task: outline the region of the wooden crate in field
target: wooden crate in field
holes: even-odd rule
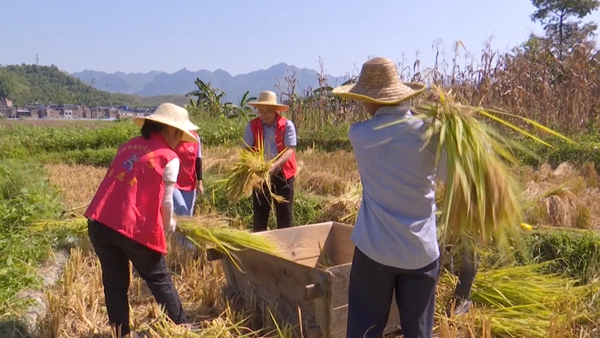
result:
[[[291,228],[261,232],[253,235],[268,236],[278,245],[280,257],[249,249],[236,253],[238,269],[229,258],[221,255],[213,255],[213,259],[221,258],[227,281],[227,295],[252,296],[268,306],[278,322],[298,325],[301,318],[304,337],[321,337],[326,338],[346,336],[349,276],[354,249],[354,245],[350,239],[352,227],[344,224],[333,222],[328,222]],[[399,319],[396,303],[392,301],[386,334],[398,331]]]

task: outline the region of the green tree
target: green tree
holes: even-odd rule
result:
[[[196,97],[196,106],[201,107],[214,114],[220,115],[223,114],[223,108],[221,104],[221,99],[227,94],[220,89],[216,88],[211,88],[210,82],[205,82],[197,78],[194,82],[198,89],[195,90],[186,94],[186,98],[192,96]]]
[[[593,35],[598,26],[592,22],[582,24],[581,20],[592,12],[600,7],[600,0],[532,0],[532,4],[538,9],[531,16],[531,21],[541,23],[546,31],[546,38],[551,40],[557,53],[559,59],[577,44],[588,41]]]

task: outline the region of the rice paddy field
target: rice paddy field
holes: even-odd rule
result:
[[[572,71],[561,82],[550,81],[553,74],[516,56],[496,63],[484,58],[481,62],[467,61],[467,66],[439,65],[427,72],[430,80],[453,87],[466,104],[484,103],[539,122],[570,137],[576,143],[568,143],[543,133],[536,134],[553,146],[547,147],[523,138],[500,126],[500,130],[532,151],[515,156],[519,163],[510,165],[510,172],[518,187],[518,199],[523,209],[523,226],[518,233],[524,244],[511,260],[491,246],[480,247],[482,260],[472,292],[474,307],[465,317],[446,316],[446,308],[457,280],[453,273],[445,270],[440,277],[436,312],[435,335],[441,337],[600,337],[600,191],[597,119],[598,96],[597,73],[581,55],[575,54],[563,61]],[[91,199],[119,145],[139,133],[131,122],[53,121],[0,121],[0,337],[111,337],[103,296],[100,268],[79,216]],[[299,166],[294,205],[294,224],[298,226],[326,221],[335,221],[352,225],[360,204],[361,188],[355,160],[346,135],[350,123],[366,117],[360,108],[352,103],[323,96],[294,107],[289,115],[297,123],[299,144],[297,154]],[[225,275],[219,261],[209,261],[204,253],[193,255],[174,241],[170,243],[168,261],[189,318],[201,329],[192,331],[171,324],[157,306],[145,284],[134,272],[130,292],[132,327],[156,337],[304,337],[299,328],[272,320],[271,309],[254,302],[243,308],[224,297]],[[199,126],[203,144],[205,196],[197,200],[197,222],[224,222],[231,228],[246,229],[252,221],[252,207],[249,198],[232,203],[219,183],[236,162],[246,118],[227,119],[205,111],[193,110],[192,117]],[[418,69],[402,68],[404,80],[423,80]],[[454,69],[452,74],[443,73],[445,69]]]

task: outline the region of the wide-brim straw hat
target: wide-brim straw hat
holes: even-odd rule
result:
[[[364,63],[357,83],[338,87],[333,89],[332,93],[338,96],[350,99],[386,105],[394,105],[404,102],[417,96],[423,92],[426,88],[424,85],[416,83],[401,83],[395,62],[387,58],[379,57],[370,60]]]
[[[157,108],[151,115],[142,117],[134,117],[133,121],[137,126],[142,127],[145,121],[149,120],[171,126],[180,130],[183,131],[182,141],[191,142],[198,142],[197,138],[190,131],[199,129],[199,127],[192,123],[189,119],[188,111],[183,107],[170,103],[163,103],[157,107]]]
[[[254,107],[265,106],[269,106],[275,108],[277,112],[283,112],[289,109],[289,105],[281,104],[277,103],[277,97],[275,93],[271,91],[264,91],[259,94],[257,101],[248,102],[247,104]]]

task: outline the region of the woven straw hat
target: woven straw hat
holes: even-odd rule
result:
[[[200,129],[190,121],[188,111],[184,108],[171,103],[163,103],[157,107],[157,108],[151,115],[143,117],[134,117],[133,122],[141,128],[146,120],[150,120],[170,126],[174,127],[183,131],[182,141],[191,142],[198,142],[197,138],[189,131]]]
[[[271,106],[275,108],[277,112],[283,112],[289,109],[289,105],[279,104],[277,102],[277,97],[275,93],[271,91],[264,91],[260,93],[257,101],[249,102],[247,104],[254,107],[261,106]]]
[[[338,87],[332,91],[334,95],[356,100],[389,105],[399,104],[420,94],[425,90],[426,86],[415,83],[401,83],[395,62],[387,58],[379,57],[370,60],[364,63],[357,83]]]

